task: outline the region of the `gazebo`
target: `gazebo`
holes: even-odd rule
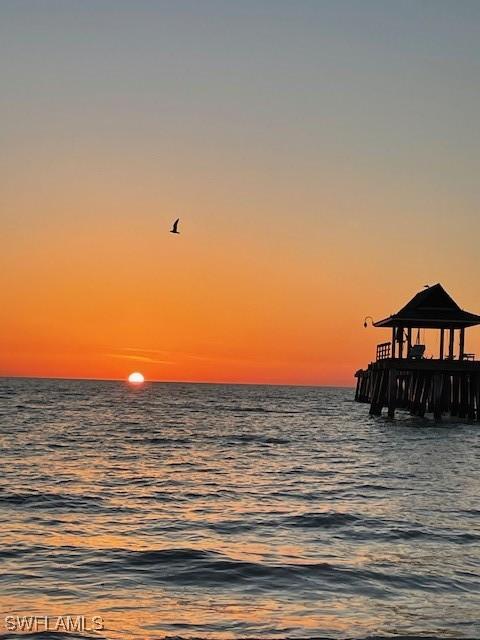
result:
[[[356,372],[357,384],[355,400],[370,403],[370,414],[380,415],[384,406],[388,408],[388,415],[393,418],[396,408],[408,409],[414,415],[423,416],[430,411],[438,421],[443,414],[480,420],[480,361],[475,361],[475,354],[465,352],[465,329],[480,324],[480,316],[462,309],[439,283],[425,288],[419,292],[398,312],[376,322],[372,321],[374,327],[392,329],[391,341],[377,345],[376,360],[367,367]],[[421,343],[420,336],[423,329],[439,330],[439,357],[425,357],[425,344]],[[414,344],[412,340],[414,330],[418,333]],[[458,335],[458,350],[454,349]],[[448,349],[446,350],[446,338],[448,338]]]
[[[445,331],[449,332],[449,341],[447,359],[454,360],[455,331],[458,331],[459,337],[458,360],[474,359],[473,354],[465,354],[465,329],[480,324],[480,316],[463,310],[459,306],[439,283],[424,289],[418,293],[398,312],[382,320],[372,323],[376,327],[392,327],[392,334],[391,349],[387,357],[403,359],[404,355],[404,345],[406,344],[406,357],[418,358],[423,355],[420,344],[412,345],[412,329],[436,329],[440,331],[440,340],[439,359],[443,360],[445,356]],[[384,347],[390,343],[382,343],[379,355],[385,356],[389,350]]]

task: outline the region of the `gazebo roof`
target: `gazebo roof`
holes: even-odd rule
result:
[[[397,313],[373,324],[377,327],[401,327],[424,328],[463,328],[480,324],[480,316],[463,310],[458,305],[439,283],[419,292]]]

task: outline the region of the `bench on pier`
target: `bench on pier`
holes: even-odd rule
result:
[[[408,358],[411,359],[422,359],[424,356],[425,351],[426,347],[424,344],[416,344],[411,346],[408,352]]]

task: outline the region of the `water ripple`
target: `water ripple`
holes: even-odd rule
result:
[[[222,385],[148,384],[137,390],[116,382],[0,379],[0,443],[3,461],[0,490],[0,623],[6,615],[99,615],[105,619],[107,640],[175,638],[348,638],[480,638],[480,511],[477,504],[480,479],[480,431],[476,424],[458,423],[442,430],[406,415],[393,422],[369,417],[364,406],[352,402],[352,390]],[[35,633],[23,637],[60,640],[77,634]]]

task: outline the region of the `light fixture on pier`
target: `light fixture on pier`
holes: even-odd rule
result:
[[[370,320],[373,326],[374,319],[370,316],[366,316],[364,320],[364,328],[367,328],[368,324],[367,322],[370,318]]]

